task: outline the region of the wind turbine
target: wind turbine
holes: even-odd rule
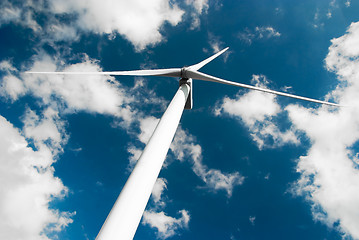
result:
[[[277,95],[333,106],[341,106],[337,104],[281,92],[230,81],[215,77],[198,71],[202,67],[226,51],[228,47],[197,64],[187,67],[177,68],[146,70],[123,71],[101,72],[28,72],[26,73],[41,74],[76,75],[116,75],[139,76],[154,76],[173,77],[180,78],[179,83],[179,88],[158,124],[129,177],[96,238],[98,240],[132,239],[134,236],[152,191],[179,123],[183,109],[192,109],[193,103],[193,90],[192,79],[215,82],[264,92]]]

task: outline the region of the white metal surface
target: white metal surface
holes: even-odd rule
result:
[[[68,75],[75,74],[73,75],[80,74],[107,75],[118,75],[141,76],[156,76],[173,77],[190,78],[199,80],[210,81],[230,85],[268,93],[283,96],[317,103],[339,107],[339,104],[323,101],[305,97],[295,95],[258,87],[240,83],[230,81],[219,78],[206,74],[200,72],[196,70],[198,70],[228,50],[228,47],[219,52],[204,60],[199,63],[192,65],[188,67],[178,68],[163,69],[143,70],[125,71],[103,72],[27,72],[25,73],[46,74]]]
[[[341,105],[334,103],[318,100],[287,93],[272,90],[258,87],[240,83],[230,81],[215,77],[195,70],[189,69],[188,68],[184,74],[189,78],[200,80],[215,82],[229,85],[236,86],[253,90],[260,91],[268,93],[287,97],[318,103],[332,106],[341,107]]]
[[[122,240],[133,239],[137,228],[152,191],[154,185],[162,166],[180,120],[186,100],[190,91],[190,87],[186,84],[182,84],[162,117],[137,163],[120,194],[99,233],[96,240]]]
[[[138,76],[158,76],[177,77],[181,77],[181,68],[172,68],[168,69],[164,69],[144,70],[120,71],[97,72],[42,72],[28,71],[24,73],[34,74],[38,74],[57,75],[111,75]]]

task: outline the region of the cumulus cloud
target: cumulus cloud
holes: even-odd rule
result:
[[[230,116],[237,117],[248,127],[253,138],[257,143],[259,147],[266,146],[265,138],[270,135],[274,140],[276,146],[288,143],[298,143],[298,136],[303,133],[309,138],[311,145],[306,154],[298,159],[297,170],[300,176],[291,189],[294,194],[302,196],[311,204],[313,218],[341,231],[346,236],[350,236],[355,239],[359,238],[358,226],[359,222],[359,175],[358,154],[355,147],[359,139],[359,81],[359,22],[350,24],[346,34],[341,37],[332,40],[325,62],[328,70],[334,72],[337,76],[339,83],[335,90],[327,94],[326,99],[333,99],[340,104],[348,107],[335,108],[323,105],[316,108],[307,108],[297,105],[290,105],[284,108],[292,125],[287,132],[280,132],[276,126],[276,116],[282,112],[274,96],[251,91],[234,99],[225,97],[217,109],[217,113],[225,113]]]
[[[45,137],[41,137],[35,132],[31,131],[25,134],[28,139],[32,139],[36,143],[37,149],[30,148],[26,139],[22,135],[20,130],[16,128],[8,121],[4,117],[0,116],[0,134],[7,137],[0,138],[0,181],[7,184],[0,184],[0,191],[1,195],[0,204],[0,239],[48,239],[46,235],[60,231],[74,220],[71,219],[74,213],[64,212],[50,208],[50,202],[54,199],[62,198],[67,194],[67,189],[63,184],[60,179],[54,176],[54,170],[52,166],[55,157],[52,147],[48,146],[44,143]],[[53,138],[52,134],[56,135],[53,141],[60,140],[55,138],[57,138],[56,129],[52,129],[50,135],[46,137]],[[40,123],[30,126],[34,128],[39,127],[46,127]],[[25,129],[30,128],[25,123]]]
[[[281,33],[279,32],[271,26],[258,26],[253,30],[251,30],[247,28],[243,31],[239,33],[238,34],[238,38],[244,42],[249,43],[247,44],[252,44],[253,41],[256,40],[262,39],[277,38],[281,36]]]
[[[126,93],[124,89],[120,87],[120,83],[116,82],[113,77],[96,75],[84,75],[80,76],[70,75],[26,74],[22,74],[23,83],[29,94],[41,99],[44,104],[52,104],[56,100],[58,107],[68,111],[83,111],[114,115],[130,122],[133,113],[127,103],[132,102],[132,97]],[[35,62],[29,71],[57,71],[59,63],[56,60],[45,54],[43,55],[35,56]],[[59,70],[71,72],[72,71],[85,72],[83,71],[94,72],[101,71],[97,61],[89,59],[85,54],[82,62],[66,66]]]
[[[215,114],[218,116],[224,114],[241,120],[250,130],[252,138],[258,145],[259,149],[263,149],[265,147],[277,147],[289,143],[298,144],[299,140],[295,134],[294,129],[289,129],[285,131],[281,131],[273,120],[282,112],[280,105],[276,101],[276,95],[255,91],[250,91],[242,95],[240,94],[241,90],[234,99],[226,97],[220,102],[215,110]],[[251,82],[254,86],[265,88],[269,82],[264,75],[253,75]]]
[[[132,43],[137,51],[143,50],[149,46],[153,46],[165,40],[166,38],[163,33],[162,29],[165,24],[176,26],[182,21],[185,11],[178,6],[175,1],[165,0],[146,0],[148,1],[134,0],[130,2],[123,0],[105,0],[100,2],[95,0],[86,1],[84,0],[76,1],[66,0],[62,1],[50,0],[45,0],[36,2],[29,0],[21,2],[21,4],[5,0],[0,3],[0,26],[5,24],[14,23],[33,30],[34,34],[41,38],[40,43],[50,43],[61,41],[66,41],[70,42],[78,40],[84,32],[88,32],[96,34],[104,34],[109,36],[109,38],[114,38],[118,34]],[[191,29],[197,29],[200,25],[200,15],[206,13],[209,7],[208,0],[185,0],[186,10],[191,17]],[[41,16],[45,21],[39,23],[37,16]]]
[[[163,37],[160,31],[161,26],[166,22],[174,26],[180,22],[184,13],[177,5],[167,0],[159,0],[143,1],[137,0],[129,2],[124,0],[119,1],[109,0],[99,2],[95,0],[87,1],[72,1],[68,0],[62,1],[57,1],[51,0],[50,3],[52,11],[56,14],[76,14],[76,27],[81,30],[108,34],[115,32],[120,34],[131,42],[137,49],[142,50],[147,46],[156,44],[162,41]]]
[[[0,65],[0,69],[4,74],[0,81],[1,89],[1,95],[12,101],[16,100],[25,95],[33,96],[37,101],[38,111],[28,108],[22,118],[23,126],[21,130],[14,127],[2,117],[0,123],[1,135],[7,137],[1,139],[0,159],[1,163],[1,174],[2,181],[7,183],[0,186],[2,198],[0,205],[0,233],[2,239],[47,239],[47,235],[59,232],[71,222],[73,213],[63,212],[49,207],[53,199],[62,198],[66,195],[67,189],[62,183],[60,179],[54,176],[54,169],[52,165],[58,157],[67,141],[68,137],[65,130],[65,124],[60,115],[80,111],[84,111],[93,113],[110,114],[125,122],[132,122],[132,112],[129,107],[132,97],[111,78],[105,77],[96,78],[92,76],[74,77],[26,74],[21,73],[8,61],[2,61]],[[81,63],[63,66],[61,59],[52,58],[45,54],[40,54],[33,57],[31,70],[54,71],[59,68],[65,71],[100,71],[97,61],[91,60],[85,55]],[[32,148],[27,145],[31,144]]]
[[[190,219],[190,217],[187,211],[186,210],[182,210],[178,213],[182,215],[178,218],[175,218],[168,216],[163,212],[157,212],[145,211],[143,215],[143,224],[147,224],[151,226],[152,227],[157,229],[157,237],[161,239],[165,239],[175,235],[177,229],[181,228],[185,228],[188,227],[188,223]]]
[[[167,0],[159,0],[143,1],[137,0],[129,2],[124,0],[117,1],[113,0],[107,0],[99,2],[95,0],[87,1],[72,1],[68,0],[60,1],[49,0],[36,2],[29,0],[22,2],[21,5],[4,0],[0,5],[0,25],[12,22],[33,29],[35,33],[46,39],[54,41],[76,41],[79,37],[80,31],[89,32],[97,34],[114,34],[118,33],[133,44],[137,50],[142,50],[148,46],[157,44],[165,39],[161,32],[161,28],[166,22],[175,27],[181,21],[184,11],[171,1]],[[45,25],[40,26],[34,15],[41,15],[46,18]],[[196,0],[195,8],[200,8],[200,4]],[[63,17],[66,17],[67,21],[62,21]]]
[[[346,34],[341,37],[332,40],[328,55],[325,60],[327,69],[336,73],[340,82],[337,88],[328,95],[337,98],[340,104],[350,106],[334,110],[324,106],[316,110],[308,109],[294,105],[287,106],[289,116],[294,125],[308,136],[313,144],[308,151],[307,155],[300,158],[298,162],[297,170],[301,175],[294,188],[295,193],[305,196],[311,204],[314,218],[323,222],[333,227],[337,226],[345,234],[350,235],[355,239],[359,238],[359,209],[358,205],[359,197],[359,174],[357,156],[354,146],[359,139],[359,100],[358,96],[359,84],[359,46],[359,22],[350,25]]]

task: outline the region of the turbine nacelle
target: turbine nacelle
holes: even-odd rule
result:
[[[181,79],[188,79],[187,75],[187,71],[189,67],[187,66],[183,67],[181,69],[180,75]]]

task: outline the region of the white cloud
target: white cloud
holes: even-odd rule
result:
[[[23,96],[24,95],[26,90],[24,86],[22,81],[18,78],[12,75],[8,75],[3,78],[1,84],[0,95],[7,97],[14,101],[18,99],[19,96]]]
[[[160,120],[152,116],[150,116],[139,120],[140,124],[140,131],[141,131],[138,137],[141,142],[143,143],[147,143],[149,140],[157,125],[159,121]]]
[[[21,5],[17,5],[12,3],[7,0],[3,0],[0,4],[0,25],[11,23],[17,24],[31,29],[35,32],[40,32],[41,28],[39,24],[35,21],[33,17],[34,13],[31,9],[40,9],[42,8],[41,4],[36,3],[34,5],[32,1],[25,1],[21,2]]]
[[[114,115],[121,118],[126,121],[131,122],[134,113],[130,108],[128,104],[134,100],[121,86],[118,82],[114,81],[114,77],[95,75],[57,75],[35,74],[22,74],[25,87],[30,94],[42,100],[44,104],[52,104],[56,103],[57,107],[69,112],[72,111],[83,111]],[[85,55],[81,63],[73,64],[65,67],[62,71],[94,72],[101,71],[101,69],[96,61],[90,59]],[[56,61],[47,55],[39,55],[34,57],[36,59],[30,71],[56,71],[57,67],[57,63],[60,59]],[[58,101],[53,101],[55,99]]]
[[[192,21],[190,29],[192,30],[197,29],[200,27],[200,15],[203,13],[207,13],[209,7],[208,2],[208,0],[186,0],[185,3],[190,6],[194,6],[192,7],[196,10],[194,11],[192,11],[191,14]]]
[[[208,36],[209,40],[209,44],[212,50],[211,52],[213,53],[217,53],[218,52],[226,47],[224,43],[224,42],[221,41],[220,38],[211,33],[209,33]],[[229,54],[231,54],[231,52],[232,51],[228,50],[221,56],[223,56],[224,62],[226,62],[228,58]],[[206,49],[203,50],[206,52],[208,52],[208,50]]]
[[[168,23],[173,26],[178,25],[183,19],[184,12],[174,1],[166,0],[146,0],[148,1],[134,0],[130,1],[124,0],[105,0],[100,2],[96,0],[81,0],[77,1],[65,0],[61,1],[51,0],[44,0],[39,2],[35,2],[31,0],[26,0],[18,4],[3,0],[0,4],[0,25],[14,23],[33,30],[36,36],[41,38],[40,45],[44,43],[52,43],[58,41],[77,41],[85,31],[96,34],[107,34],[112,40],[118,34],[132,43],[137,51],[143,50],[149,46],[153,46],[165,40],[162,30],[163,26]],[[197,29],[200,25],[200,15],[207,13],[209,7],[208,0],[186,0],[185,4],[190,8],[186,10],[191,17],[191,29]],[[40,27],[35,16],[40,16],[45,20]]]
[[[188,160],[193,162],[192,168],[195,174],[203,180],[208,190],[216,192],[222,190],[226,192],[228,197],[231,197],[234,187],[243,183],[244,177],[237,172],[231,173],[224,173],[216,169],[209,169],[202,161],[202,149],[200,145],[195,143],[195,140],[193,136],[187,133],[179,126],[172,142],[170,148],[176,159],[180,161]],[[150,138],[158,123],[159,119],[152,116],[146,116],[142,113],[138,113],[135,122],[138,122],[140,132],[136,135],[139,141],[146,144]],[[131,145],[128,149],[132,156],[130,158],[129,169],[133,168],[143,150]],[[166,160],[164,167],[168,163]]]
[[[2,117],[0,122],[1,136],[8,136],[1,139],[0,150],[1,174],[1,182],[7,183],[0,186],[2,200],[0,200],[0,239],[47,239],[45,234],[52,234],[60,231],[70,223],[73,214],[49,208],[49,205],[54,198],[61,198],[65,196],[67,189],[58,178],[54,177],[54,169],[52,165],[66,143],[68,137],[64,129],[64,121],[60,119],[59,110],[62,114],[77,111],[83,111],[114,115],[125,122],[133,122],[132,113],[128,105],[133,99],[120,85],[114,82],[112,78],[87,76],[82,77],[47,75],[21,74],[13,67],[9,61],[2,61],[0,67],[5,75],[1,81],[1,94],[8,97],[14,101],[26,94],[34,96],[38,100],[40,114],[28,108],[22,119],[24,124],[22,131],[16,129]],[[47,71],[55,71],[62,59],[53,59],[43,53],[33,57],[33,63],[32,70]],[[64,71],[99,71],[100,69],[96,62],[84,55],[83,62],[64,67]],[[28,145],[27,139],[36,150],[31,149]],[[15,80],[20,84],[12,84]]]
[[[184,209],[178,212],[183,216],[177,218],[169,216],[163,211],[158,210],[165,207],[167,198],[162,194],[167,187],[167,183],[166,179],[162,178],[158,178],[154,186],[152,191],[151,198],[153,202],[153,206],[147,208],[144,212],[142,220],[142,225],[148,225],[152,228],[155,228],[157,231],[157,238],[164,239],[171,237],[178,233],[179,229],[188,228],[188,223],[190,219],[190,216],[188,211]]]
[[[251,216],[250,215],[249,220],[252,226],[256,225],[255,224],[256,217],[255,216]]]
[[[209,0],[186,0],[186,4],[188,5],[192,5],[195,9],[197,13],[201,14],[203,12],[207,12],[208,8],[209,8],[208,1]]]
[[[257,34],[259,38],[266,38],[279,37],[282,35],[272,27],[271,26],[265,27],[261,26],[261,27],[256,26],[255,31]]]
[[[206,188],[212,191],[216,192],[220,190],[224,190],[227,194],[227,197],[231,197],[234,187],[243,183],[244,179],[238,172],[230,173],[224,173],[219,170],[215,169],[210,169],[205,165],[203,164],[202,153],[202,149],[200,145],[195,143],[195,138],[191,135],[186,133],[180,126],[177,130],[175,137],[170,147],[171,150],[175,155],[178,160],[182,161],[186,158],[192,160],[193,164],[192,168],[195,174],[202,179],[202,181],[206,184]]]
[[[175,218],[168,216],[163,212],[159,212],[145,211],[143,215],[143,219],[141,223],[150,225],[152,227],[157,229],[157,237],[163,239],[165,239],[175,235],[177,230],[182,228],[186,228],[188,227],[188,223],[190,219],[190,216],[186,210],[182,210],[178,212],[182,215],[178,218]]]
[[[128,147],[127,150],[131,155],[129,159],[128,171],[129,169],[131,172],[137,162],[142,153],[143,149],[136,148],[136,147],[132,145]]]
[[[63,184],[60,179],[54,176],[54,170],[51,165],[54,161],[54,157],[51,152],[51,148],[41,145],[36,151],[28,147],[28,143],[19,130],[4,118],[0,115],[0,135],[5,137],[0,138],[0,182],[5,183],[0,185],[0,191],[1,195],[0,204],[0,239],[47,239],[46,234],[60,231],[65,227],[72,222],[71,218],[74,213],[63,212],[49,207],[50,202],[56,198],[63,198],[67,192],[67,188]]]
[[[296,194],[305,196],[311,204],[314,219],[321,221],[332,227],[336,227],[345,234],[359,239],[359,232],[357,227],[359,223],[359,174],[357,156],[354,146],[359,138],[359,99],[358,95],[359,87],[358,81],[359,77],[359,23],[352,23],[346,35],[333,40],[325,60],[327,69],[336,73],[340,82],[337,88],[327,95],[327,99],[332,97],[342,105],[351,106],[338,109],[334,109],[327,106],[322,106],[317,109],[309,109],[295,105],[289,105],[285,109],[293,125],[289,130],[289,135],[277,131],[274,124],[276,116],[281,113],[279,106],[272,95],[261,96],[254,92],[250,92],[235,99],[226,98],[217,110],[217,114],[223,112],[235,117],[240,117],[245,124],[249,127],[253,137],[260,147],[266,145],[263,136],[267,135],[272,137],[279,136],[279,143],[297,142],[295,133],[303,132],[308,136],[312,144],[308,151],[306,156],[302,156],[298,161],[297,170],[301,175],[300,179],[295,183],[292,190]],[[254,111],[251,103],[259,103]],[[265,106],[262,110],[260,105]]]
[[[152,196],[151,194],[152,199],[156,205],[164,206],[165,204],[166,203],[162,200],[162,196],[163,192],[167,187],[167,180],[163,178],[158,178],[156,181],[152,191]]]
[[[48,26],[46,32],[52,37],[54,41],[76,41],[79,39],[79,35],[78,31],[74,26],[57,23],[53,23],[53,24]]]
[[[59,41],[76,41],[79,37],[80,31],[91,32],[97,34],[109,34],[118,33],[131,42],[137,50],[142,50],[148,46],[157,44],[165,39],[161,33],[161,27],[166,23],[176,26],[182,19],[184,12],[175,4],[168,0],[150,0],[146,1],[136,0],[129,1],[123,0],[118,1],[112,0],[105,0],[100,2],[95,0],[85,1],[86,0],[74,1],[69,0],[59,1],[51,0],[36,2],[29,0],[22,2],[21,7],[6,0],[0,4],[0,25],[12,22],[33,29],[35,33],[42,37],[42,40]],[[46,19],[45,24],[41,27],[33,16],[40,15]],[[61,20],[62,16],[67,16],[67,23]],[[199,7],[200,3],[195,5]]]
[[[167,0],[157,0],[145,1],[135,0],[130,2],[125,0],[116,1],[112,0],[98,1],[94,0],[86,1],[73,1],[69,0],[61,1],[57,1],[51,0],[50,2],[52,11],[57,14],[77,14],[76,28],[97,33],[102,33],[109,34],[116,32],[120,34],[130,41],[139,50],[143,50],[146,46],[156,44],[162,41],[163,37],[160,32],[161,27],[166,21],[175,27],[181,20],[184,12],[176,5]]]
[[[223,113],[235,118],[238,118],[243,121],[250,131],[253,139],[257,144],[260,149],[267,147],[276,147],[288,143],[298,144],[299,142],[293,129],[289,129],[283,132],[277,126],[272,120],[281,113],[281,108],[276,101],[276,96],[272,94],[269,94],[257,91],[250,91],[243,95],[237,94],[236,98],[232,99],[228,97],[224,98],[215,110],[215,114],[218,116]],[[251,81],[255,86],[265,88],[268,83],[267,78],[263,75],[253,75]]]
[[[13,66],[11,62],[7,60],[4,60],[0,62],[0,70],[2,71],[9,72],[13,72],[18,70]]]
[[[0,21],[0,25],[5,24],[10,22],[15,21],[20,18],[21,14],[21,10],[19,8],[15,8],[11,5],[5,6],[4,7],[5,3],[1,9],[0,7],[0,12],[1,16]]]
[[[0,95],[9,98],[13,101],[17,100],[19,96],[21,96],[25,94],[25,88],[21,80],[12,74],[16,73],[15,74],[17,73],[17,69],[14,67],[10,61],[5,60],[0,62],[0,71],[2,71],[6,73],[6,74],[2,79],[0,82]]]
[[[262,26],[258,26],[253,30],[251,30],[247,28],[243,31],[239,33],[238,34],[238,38],[247,43],[250,44],[254,41],[252,40],[266,39],[273,38],[277,38],[281,36],[281,33],[279,32],[271,26],[265,26],[267,27]]]
[[[64,129],[64,122],[59,119],[58,112],[51,108],[47,108],[44,112],[40,118],[35,112],[28,108],[23,120],[24,124],[24,128],[23,130],[26,137],[33,139],[36,146],[37,147],[41,148],[44,143],[53,151],[53,154],[58,154],[56,153],[62,152],[62,146],[67,142],[67,138]]]
[[[328,55],[325,60],[327,68],[337,74],[340,84],[329,96],[334,96],[340,104],[349,106],[334,110],[324,106],[316,110],[308,109],[295,105],[291,105],[286,108],[295,127],[304,132],[310,139],[312,144],[306,156],[300,157],[297,168],[301,176],[294,186],[295,193],[305,196],[311,204],[314,218],[323,222],[333,227],[337,225],[342,232],[355,238],[359,238],[359,232],[358,228],[359,222],[359,169],[354,145],[359,141],[359,99],[358,95],[359,85],[359,57],[359,22],[351,24],[346,34],[341,37],[332,40]]]

